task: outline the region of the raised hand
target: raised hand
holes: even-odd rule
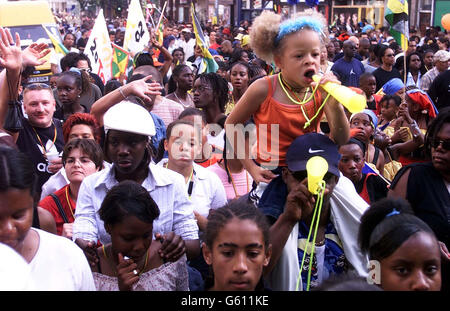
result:
[[[23,64],[24,67],[29,66],[39,66],[45,63],[46,61],[47,60],[43,59],[51,51],[46,43],[42,43],[38,44],[37,43],[33,43],[30,45],[22,52]]]
[[[134,95],[142,99],[146,102],[152,102],[149,96],[156,95],[160,95],[162,87],[158,82],[146,83],[153,77],[150,75],[142,79],[134,81],[124,86],[124,92],[127,96]]]
[[[1,53],[0,62],[0,66],[1,66],[7,69],[14,70],[19,70],[22,66],[23,59],[22,56],[22,51],[20,45],[20,37],[18,33],[16,33],[16,41],[15,43],[9,29],[5,29],[0,27],[0,55]]]

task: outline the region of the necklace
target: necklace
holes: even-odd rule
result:
[[[74,208],[73,208],[71,203],[69,199],[69,184],[66,188],[65,194],[67,202],[68,205],[70,210],[73,217],[73,219],[75,219],[74,212]]]
[[[304,127],[304,129],[311,125],[312,121],[316,119],[316,118],[319,114],[321,110],[324,106],[328,99],[330,95],[329,93],[319,108],[320,109],[316,109],[316,99],[314,96],[318,88],[319,84],[317,83],[309,98],[307,100],[306,98],[309,88],[308,89],[305,93],[304,99],[300,103],[300,100],[296,95],[294,91],[292,91],[291,87],[285,82],[284,82],[280,73],[278,76],[279,82],[286,96],[293,102],[301,107],[302,113],[306,121]],[[312,99],[313,100],[314,106],[314,111],[316,111],[315,115],[311,118],[309,118],[305,110],[304,109],[304,105]],[[293,99],[290,95],[286,88],[291,92],[296,99]]]
[[[196,173],[195,172],[192,166],[192,170],[188,181],[189,185],[188,184],[188,189],[187,194],[188,192],[188,198],[191,199],[191,195],[192,195],[194,181],[192,177],[194,176],[192,175]],[[169,169],[168,168],[168,161],[165,165],[165,168]]]
[[[143,275],[142,274],[145,270],[147,266],[148,262],[149,252],[149,248],[146,253],[146,255],[143,267],[137,275],[139,276]],[[107,255],[104,244],[103,246],[102,244],[102,251],[104,255],[105,259],[107,259],[108,262],[113,269],[114,270],[116,271],[116,274],[118,274],[117,269],[110,261],[110,260]],[[112,254],[112,247],[111,249],[111,256]],[[112,261],[112,258],[111,259]]]
[[[237,191],[237,190],[232,173],[227,164],[227,168],[230,174],[231,181],[235,195],[235,198],[239,198],[240,196]],[[250,191],[249,187],[249,183],[248,172],[246,171],[245,170],[246,174],[246,180],[247,192],[245,193],[249,193]]]
[[[191,106],[188,103],[187,105],[183,103],[183,101],[177,96],[176,91],[174,92],[173,93],[177,99],[177,100],[182,106],[186,108]],[[190,94],[187,93],[187,98],[191,99],[190,98]]]
[[[36,130],[32,125],[32,128],[42,148],[43,154],[43,155],[47,160],[47,150],[44,145],[41,139],[39,134],[38,134]],[[54,145],[57,138],[57,130],[52,120],[52,124],[54,127],[54,136],[51,147],[48,149],[51,149]]]

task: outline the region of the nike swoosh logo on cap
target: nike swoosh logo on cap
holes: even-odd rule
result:
[[[314,150],[310,148],[309,148],[308,152],[311,154],[322,152],[324,152],[324,150],[319,150],[321,149],[317,150]]]

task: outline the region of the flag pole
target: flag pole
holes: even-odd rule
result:
[[[163,17],[164,17],[164,14],[167,3],[167,0],[164,4],[163,9],[162,8],[160,16],[156,29],[159,29],[159,27]]]
[[[406,89],[407,75],[406,60],[406,56],[407,48],[409,45],[409,39],[406,35],[407,31],[407,24],[410,24],[405,22],[404,23],[404,33],[403,37],[405,38],[407,44],[405,45],[407,46],[405,51],[404,52],[403,64],[404,72],[404,78],[405,92],[403,92],[402,97],[403,97],[402,100],[404,103],[406,100]],[[405,0],[406,2],[408,1],[406,0]],[[409,34],[409,29],[408,32]]]

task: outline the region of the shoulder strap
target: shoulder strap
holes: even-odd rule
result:
[[[49,195],[53,198],[53,199],[56,204],[61,215],[64,221],[64,223],[69,223],[68,219],[64,211],[61,203],[58,197],[53,193]]]
[[[380,149],[376,147],[375,148],[374,157],[372,163],[376,165],[377,164],[378,156],[379,158]]]

